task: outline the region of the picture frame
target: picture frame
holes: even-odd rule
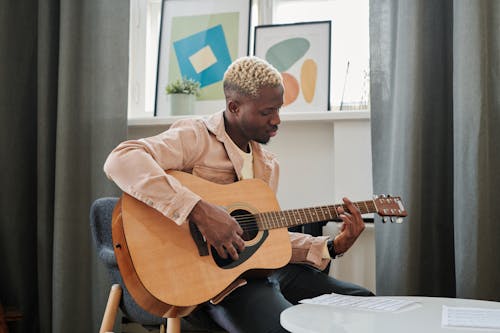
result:
[[[252,0],[163,0],[162,3],[158,53],[157,71],[154,115],[163,117],[172,115],[165,90],[168,84],[176,79],[183,78],[193,79],[200,82],[200,93],[196,100],[194,108],[194,114],[206,114],[213,113],[225,107],[225,100],[222,87],[223,74],[229,65],[237,58],[249,54],[249,41]]]
[[[331,21],[315,21],[286,24],[262,25],[254,27],[254,45],[253,54],[269,62],[282,74],[285,91],[283,112],[299,112],[330,111],[330,78],[331,36]]]

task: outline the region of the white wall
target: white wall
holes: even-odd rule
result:
[[[346,196],[355,201],[364,201],[372,198],[371,140],[369,119],[350,119],[331,121],[303,121],[283,122],[277,135],[267,147],[279,157],[281,170],[278,198],[282,209],[300,208],[341,203],[342,197]],[[356,243],[343,257],[333,260],[330,273],[334,277],[361,285],[375,292],[375,253],[373,225],[369,224]],[[324,229],[324,235],[335,235],[338,231],[339,223],[329,223]]]

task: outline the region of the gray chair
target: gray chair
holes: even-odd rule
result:
[[[138,323],[148,330],[167,327],[167,319],[155,316],[144,310],[134,301],[123,282],[114,253],[113,247],[111,227],[113,210],[119,198],[109,197],[96,199],[92,205],[90,211],[90,225],[94,241],[96,245],[99,258],[103,261],[108,270],[112,284],[112,286],[101,329],[102,332],[110,331],[113,326],[117,310],[118,304],[123,313],[122,324],[126,324],[130,322]],[[181,332],[224,332],[221,328],[206,315],[199,311],[192,315],[189,322],[183,318],[180,320],[180,324],[176,321],[169,321],[170,326],[180,326]],[[168,330],[173,332],[179,328],[170,327]]]

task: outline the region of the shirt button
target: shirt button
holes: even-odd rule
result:
[[[152,200],[148,199],[147,202],[148,205],[153,206],[153,204],[154,204]]]

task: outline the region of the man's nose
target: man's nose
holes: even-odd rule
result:
[[[279,113],[279,111],[274,113],[272,118],[271,120],[271,124],[274,125],[279,125],[281,121]]]

